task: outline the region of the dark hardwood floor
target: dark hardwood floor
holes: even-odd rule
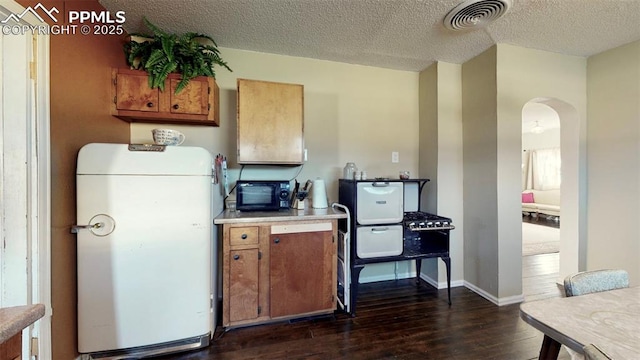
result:
[[[452,288],[452,307],[447,304],[446,290],[437,290],[422,281],[418,287],[413,279],[402,280],[361,284],[357,316],[353,317],[340,313],[327,317],[257,326],[216,332],[216,340],[206,349],[162,357],[163,360],[248,359],[476,359],[537,359],[543,335],[520,319],[518,304],[499,307],[464,287]],[[557,268],[553,268],[553,256],[537,255],[523,258],[523,272],[526,279],[524,289],[530,294],[524,294],[527,300],[547,297],[562,296],[556,284]],[[568,354],[562,351],[559,359],[569,359]]]

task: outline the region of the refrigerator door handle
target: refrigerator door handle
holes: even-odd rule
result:
[[[87,229],[89,230],[98,229],[104,226],[104,223],[100,222],[90,225],[73,225],[71,228],[71,233],[77,234],[80,230]]]
[[[116,224],[114,219],[110,216],[105,214],[97,214],[90,219],[88,225],[73,225],[71,228],[71,233],[77,234],[81,230],[89,230],[94,236],[102,237],[110,235],[115,229]]]

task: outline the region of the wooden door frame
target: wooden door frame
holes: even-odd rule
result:
[[[26,262],[27,282],[21,291],[27,303],[41,303],[45,305],[45,315],[33,326],[25,330],[23,342],[23,355],[30,357],[29,348],[33,346],[38,348],[31,351],[45,360],[52,357],[51,346],[51,266],[50,255],[51,251],[50,190],[51,179],[50,162],[50,132],[49,53],[49,36],[37,33],[25,33],[25,51],[18,55],[26,58],[29,63],[25,65],[29,69],[26,80],[26,117],[29,122],[26,126],[24,135],[27,142],[26,152],[27,172],[24,177],[27,183],[24,190],[27,204],[27,258]],[[23,14],[24,7],[12,0],[0,1],[0,20],[6,19],[9,14]],[[20,25],[47,26],[30,13],[20,19]],[[0,47],[0,57],[4,59],[4,51]],[[33,344],[32,337],[38,340]],[[6,275],[3,268],[2,275]]]

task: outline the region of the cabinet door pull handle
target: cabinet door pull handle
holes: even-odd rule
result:
[[[247,234],[242,234],[241,237],[243,239],[247,239],[248,235],[247,237]]]
[[[154,103],[153,102],[149,102],[145,105],[150,108],[153,107],[154,107]]]
[[[278,244],[280,241],[280,239],[279,238],[275,238],[274,241],[274,243]]]
[[[173,109],[177,109],[175,110],[179,109],[179,105],[178,104],[174,104],[173,107]]]
[[[375,233],[379,233],[388,231],[390,229],[387,227],[383,227],[381,228],[373,228],[372,227],[371,232]]]
[[[372,185],[374,187],[385,187],[390,186],[390,183],[387,181],[383,182],[373,182]]]
[[[233,257],[234,260],[239,260],[240,256],[237,254],[236,253]]]

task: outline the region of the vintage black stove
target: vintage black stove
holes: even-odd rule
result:
[[[404,246],[403,257],[410,259],[416,259],[416,268],[417,274],[420,274],[421,264],[421,260],[425,258],[440,258],[444,261],[447,268],[448,289],[450,287],[449,283],[450,273],[449,242],[449,231],[455,228],[450,218],[440,216],[420,211],[414,212],[405,212],[403,221],[404,227]],[[451,302],[449,294],[449,304]]]
[[[343,283],[350,291],[348,312],[355,316],[355,311],[358,293],[359,276],[362,269],[368,264],[410,260],[415,260],[417,273],[416,282],[420,281],[419,277],[421,272],[421,260],[429,258],[439,258],[445,263],[447,276],[448,303],[451,304],[450,286],[451,270],[451,262],[449,254],[449,236],[450,230],[455,229],[452,219],[418,210],[401,213],[395,222],[387,222],[370,226],[364,222],[359,224],[358,193],[358,185],[366,181],[360,181],[339,179],[339,202],[348,208],[350,212],[350,241],[350,246],[347,269]],[[381,231],[392,228],[399,228],[399,235],[401,243],[392,249],[398,249],[394,254],[385,254],[374,257],[358,257],[358,236],[357,230]],[[384,189],[390,183],[418,183],[418,198],[420,200],[422,189],[429,179],[390,180],[386,179],[381,180],[375,179],[372,183],[363,185]],[[368,202],[376,206],[380,204],[397,204],[387,198],[381,198]],[[396,244],[395,238],[388,238]]]

